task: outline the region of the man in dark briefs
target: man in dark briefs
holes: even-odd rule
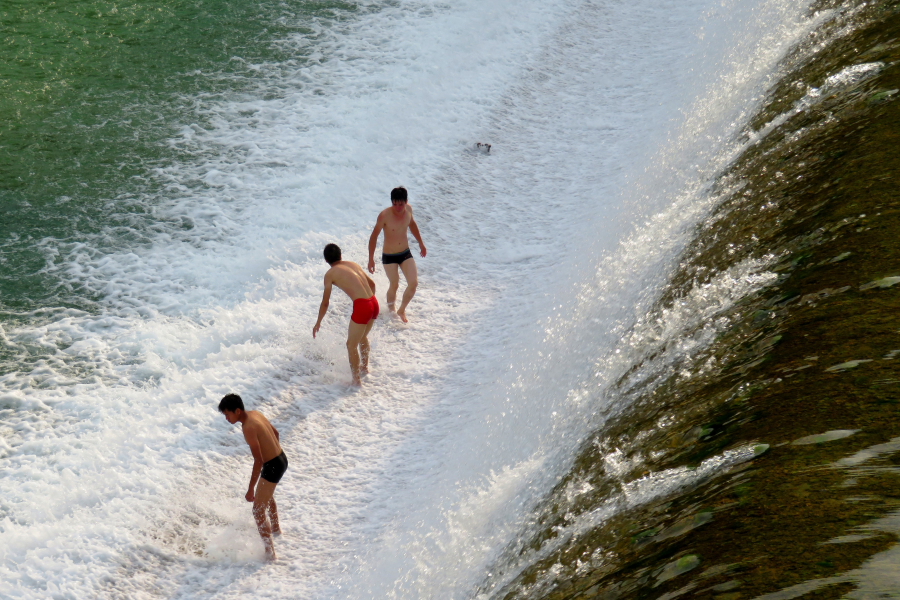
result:
[[[409,247],[407,231],[411,232],[419,245],[421,257],[425,257],[427,251],[413,216],[413,212],[408,203],[408,192],[403,186],[392,189],[390,194],[392,206],[383,210],[379,214],[369,241],[368,272],[375,273],[374,255],[379,235],[384,230],[384,236],[382,260],[389,283],[386,299],[389,310],[393,313],[399,282],[399,271],[402,270],[407,283],[400,306],[395,313],[404,323],[408,322],[405,311],[417,288],[417,267]]]
[[[222,398],[218,408],[230,424],[241,423],[244,437],[251,450],[254,460],[249,487],[245,497],[248,502],[253,502],[253,514],[265,548],[266,559],[270,561],[277,560],[271,535],[281,535],[276,505],[273,496],[276,487],[287,468],[288,462],[279,442],[279,433],[263,415],[257,411],[245,411],[243,401],[238,394],[228,394]],[[271,527],[266,515],[267,510],[271,521]]]

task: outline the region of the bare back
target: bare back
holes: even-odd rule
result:
[[[359,265],[350,261],[340,261],[333,264],[325,276],[326,287],[329,282],[335,285],[343,291],[353,300],[371,298],[374,294],[374,290],[370,286],[368,277]]]
[[[407,234],[412,218],[412,208],[407,204],[405,204],[403,213],[398,216],[392,208],[383,209],[378,217],[378,224],[383,225],[384,237],[383,247],[382,252],[389,254],[402,252],[409,248],[409,244]]]
[[[269,421],[258,411],[247,411],[247,420],[242,424],[242,428],[245,439],[252,449],[254,439],[258,444],[261,455],[262,461],[266,462],[280,455],[282,451],[276,431]]]

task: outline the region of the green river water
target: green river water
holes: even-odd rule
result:
[[[203,108],[227,91],[231,95],[258,87],[261,68],[293,69],[308,53],[278,43],[300,33],[314,40],[335,24],[357,12],[355,4],[336,2],[162,0],[118,2],[97,0],[42,2],[7,0],[0,5],[0,127],[0,316],[0,323],[15,314],[55,306],[73,306],[91,310],[93,295],[63,285],[54,270],[61,253],[90,237],[94,251],[142,243],[146,228],[160,225],[147,217],[160,200],[158,193],[164,184],[153,172],[178,159],[183,149],[167,143],[185,123],[203,128],[208,117]]]

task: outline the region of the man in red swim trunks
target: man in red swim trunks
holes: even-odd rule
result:
[[[313,329],[314,339],[328,308],[332,285],[336,285],[353,300],[353,310],[348,332],[347,345],[353,385],[361,386],[360,374],[368,374],[368,363],[370,347],[367,337],[379,313],[379,306],[375,296],[375,283],[357,263],[341,260],[341,250],[336,244],[328,244],[324,250],[324,256],[330,267],[324,278],[324,291],[317,321]]]

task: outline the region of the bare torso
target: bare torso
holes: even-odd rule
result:
[[[350,261],[339,261],[332,266],[326,274],[326,283],[329,278],[332,283],[343,291],[353,300],[371,298],[374,294],[374,292],[368,283],[368,279],[363,270],[358,264]]]
[[[249,444],[251,439],[256,438],[259,445],[263,463],[279,456],[282,452],[278,438],[273,427],[263,415],[256,411],[247,411],[247,419],[242,425],[242,430],[245,438]]]
[[[392,208],[384,209],[379,215],[378,220],[384,224],[384,233],[383,252],[387,254],[392,254],[402,252],[409,247],[407,233],[412,217],[412,209],[408,204],[404,204],[404,211],[399,214]]]

